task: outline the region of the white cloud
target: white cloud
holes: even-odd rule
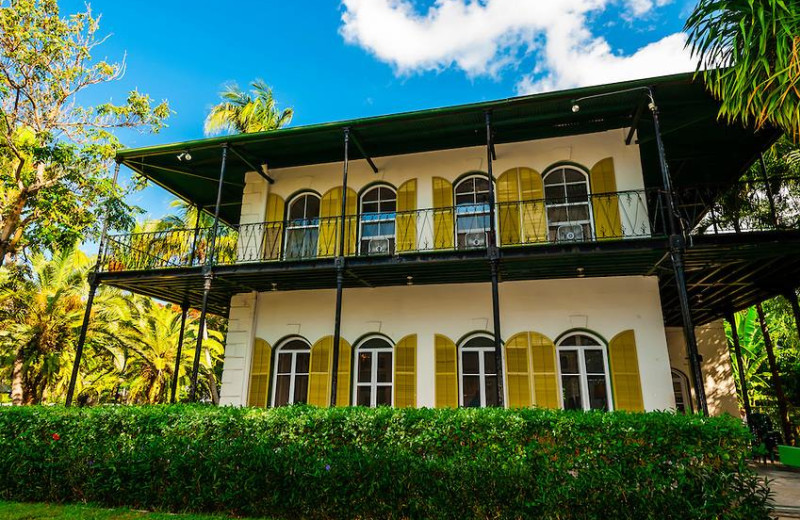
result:
[[[671,0],[477,0],[439,0],[423,14],[417,12],[410,0],[343,0],[344,9],[340,31],[346,42],[360,46],[380,60],[392,65],[398,74],[439,70],[455,66],[470,76],[496,75],[505,67],[516,64],[522,54],[533,54],[536,65],[533,71],[523,75],[517,86],[520,94],[693,70],[693,63],[684,47],[685,37],[681,34],[673,34],[641,48],[631,55],[616,54],[605,39],[592,34],[587,18],[604,10],[614,1],[621,1],[629,17],[641,17]]]

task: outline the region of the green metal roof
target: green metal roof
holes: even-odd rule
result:
[[[215,202],[221,155],[221,145],[226,143],[245,159],[229,152],[221,210],[221,219],[230,224],[238,224],[245,174],[252,165],[268,164],[271,169],[336,162],[343,160],[343,130],[348,127],[365,152],[380,166],[380,157],[454,148],[485,145],[485,111],[491,111],[495,143],[499,144],[595,132],[629,127],[643,98],[641,87],[652,86],[660,112],[666,152],[677,185],[734,180],[779,134],[774,129],[758,132],[717,121],[718,104],[692,74],[680,74],[464,105],[281,129],[267,132],[218,137],[144,148],[121,150],[116,157],[119,161],[183,199],[211,210]],[[638,125],[645,182],[649,186],[660,184],[652,121],[649,111],[645,109]],[[574,100],[608,93],[615,94],[581,101],[578,113],[572,110]],[[351,161],[365,158],[356,146],[350,146]],[[177,156],[190,151],[191,161],[180,161]]]

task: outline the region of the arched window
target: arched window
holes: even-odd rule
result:
[[[456,224],[457,244],[459,249],[486,247],[486,234],[490,227],[490,217],[489,194],[490,186],[487,176],[480,174],[476,174],[462,179],[455,187]]]
[[[574,167],[565,166],[553,169],[544,175],[543,179],[547,212],[548,232],[549,240],[554,242],[591,240],[592,234],[592,216],[589,197],[589,180],[587,174]]]
[[[683,413],[692,413],[692,402],[689,390],[689,384],[688,379],[685,374],[678,370],[673,368],[671,371],[673,388],[676,406],[676,411]]]
[[[365,340],[358,345],[356,351],[355,383],[354,388],[354,401],[357,406],[375,407],[385,405],[390,407],[392,403],[393,381],[393,347],[384,337],[372,337]]]
[[[368,189],[361,195],[360,206],[360,219],[361,255],[378,255],[393,254],[395,246],[395,224],[397,200],[396,192],[388,186],[380,185]]]
[[[281,344],[276,350],[276,356],[273,392],[273,406],[281,406],[291,404],[307,403],[308,394],[309,369],[310,357],[310,346],[305,340],[298,338],[292,338]]]
[[[608,362],[606,349],[599,339],[586,333],[578,332],[566,335],[559,341],[557,346],[562,395],[563,409],[594,410],[612,410],[610,379],[608,371]]]
[[[497,406],[497,368],[495,360],[495,344],[493,339],[487,335],[480,334],[472,337],[463,342],[460,347],[459,358],[459,369],[461,382],[460,405],[464,407],[478,407]]]
[[[285,255],[287,259],[314,258],[317,254],[317,245],[319,234],[320,198],[317,194],[308,192],[297,195],[289,203],[287,217]]]

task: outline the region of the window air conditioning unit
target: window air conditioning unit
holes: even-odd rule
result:
[[[578,241],[584,241],[584,229],[582,225],[562,225],[557,228],[557,241],[569,241],[573,242]]]
[[[382,255],[389,254],[389,238],[373,238],[368,240],[368,247],[367,249],[368,255]]]
[[[465,246],[471,248],[475,248],[486,247],[487,243],[487,237],[486,232],[473,232],[465,234]]]

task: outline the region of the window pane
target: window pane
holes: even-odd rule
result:
[[[497,393],[497,376],[487,376],[485,379],[485,394],[486,406],[498,406]]]
[[[569,213],[570,221],[580,221],[589,220],[589,210],[588,205],[580,204],[581,205],[569,206]]]
[[[359,406],[371,406],[370,395],[370,387],[366,386],[357,386],[356,405]]]
[[[391,398],[391,386],[378,386],[376,389],[376,406],[382,406],[380,405],[390,406],[392,405]]]
[[[380,203],[379,211],[382,213],[391,213],[396,211],[396,202],[393,197],[392,199],[388,200],[385,200]]]
[[[308,344],[301,340],[291,340],[281,346],[280,350],[283,352],[290,351],[309,351],[310,349]]]
[[[293,220],[298,219],[303,219],[305,215],[305,196],[301,196],[294,201],[292,203],[289,210],[289,219]]]
[[[366,223],[362,225],[362,237],[367,238],[375,237],[380,235],[380,229],[379,224],[375,223],[366,224]]]
[[[305,217],[310,219],[314,219],[319,217],[320,209],[320,200],[318,197],[311,195],[307,196],[306,205]]]
[[[288,352],[286,353],[280,352],[278,358],[277,369],[279,373],[291,373],[291,362],[292,354]]]
[[[548,220],[551,222],[567,222],[568,218],[567,209],[564,207],[548,207],[547,212]]]
[[[548,173],[545,179],[545,183],[546,185],[559,183],[563,183],[564,179],[564,174],[563,169],[559,169],[550,173]]]
[[[392,352],[377,352],[377,382],[391,382],[392,378]]]
[[[467,352],[463,352],[462,361],[462,369],[464,374],[479,374],[479,353],[466,351]]]
[[[608,410],[608,400],[606,390],[606,385],[605,376],[592,375],[587,377],[589,396],[589,405],[591,410]]]
[[[566,182],[586,182],[586,176],[582,173],[576,170],[572,169],[564,169],[564,178]]]
[[[364,193],[362,200],[366,202],[369,201],[377,201],[379,197],[379,189],[373,188]]]
[[[295,377],[294,398],[294,403],[297,404],[303,403],[307,403],[308,383],[308,375],[299,375]]]
[[[478,376],[465,376],[462,378],[463,384],[463,407],[480,407],[480,380]]]
[[[566,191],[569,198],[571,202],[586,201],[588,192],[587,187],[585,183],[579,184],[571,184],[566,186]]]
[[[484,359],[484,374],[496,374],[495,351],[483,351]]]
[[[568,410],[575,409],[583,409],[581,397],[580,383],[579,376],[563,376],[562,379],[563,400],[564,408]]]
[[[590,374],[605,374],[605,368],[602,351],[593,349],[584,351],[585,357],[586,371]]]
[[[474,192],[474,179],[470,178],[465,180],[457,185],[456,190],[456,194],[464,194],[468,193],[470,194]]]
[[[275,401],[275,406],[282,406],[288,404],[289,400],[290,375],[279,375],[276,380]]]
[[[306,352],[296,354],[296,360],[295,373],[300,374],[307,374],[309,371],[310,354]]]
[[[578,355],[577,351],[571,350],[562,350],[559,352],[560,364],[562,374],[578,374],[579,370]]]
[[[457,194],[455,200],[455,204],[457,205],[474,204],[474,198],[473,194],[469,193],[467,194]]]
[[[369,352],[360,352],[358,360],[358,382],[371,382],[372,360],[372,354]]]
[[[558,185],[556,186],[547,186],[545,189],[545,197],[548,201],[556,203],[563,202],[566,196],[563,186]]]
[[[370,214],[379,212],[379,206],[378,202],[364,202],[362,205],[362,214]]]

